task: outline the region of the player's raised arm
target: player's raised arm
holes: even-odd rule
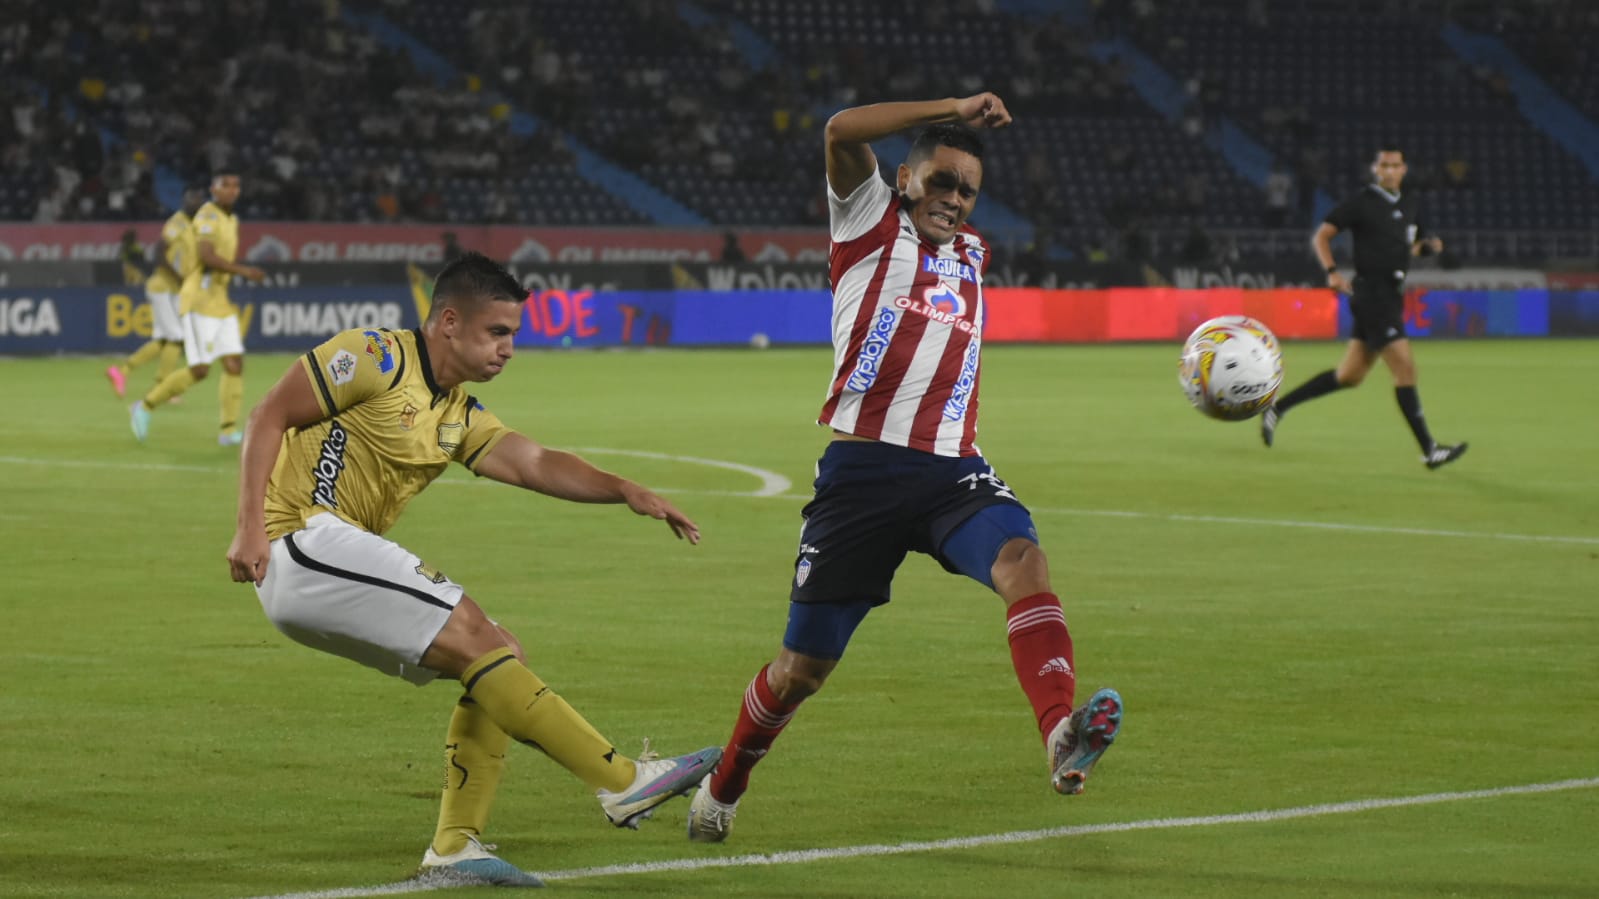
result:
[[[296,361],[251,412],[241,453],[238,513],[235,536],[227,554],[233,581],[260,583],[265,576],[270,550],[266,531],[264,505],[269,478],[278,458],[284,434],[288,429],[303,427],[327,417],[318,403],[310,377],[302,364]]]
[[[596,467],[573,453],[546,448],[523,435],[512,432],[499,441],[475,467],[477,474],[502,482],[568,501],[588,503],[625,503],[636,513],[665,521],[677,537],[698,544],[700,536],[698,527],[668,501],[639,484]]]
[[[862,183],[876,172],[877,162],[869,142],[918,126],[943,123],[962,123],[970,127],[1002,128],[1011,123],[1011,117],[998,95],[986,92],[963,98],[950,98],[938,100],[882,103],[844,109],[830,118],[824,132],[828,182],[838,197],[847,197]]]

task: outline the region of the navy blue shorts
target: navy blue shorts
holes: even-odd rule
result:
[[[1016,535],[1038,542],[1028,511],[982,456],[952,458],[878,442],[832,441],[819,461],[814,497],[803,509],[804,522],[792,581],[791,600],[796,603],[887,603],[894,574],[910,550],[930,555],[951,572],[965,574],[990,586],[988,570],[1003,543]],[[965,530],[959,547],[945,545],[947,538],[975,515],[992,507],[1007,507],[982,517],[981,526]]]

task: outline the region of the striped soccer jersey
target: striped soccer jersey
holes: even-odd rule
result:
[[[920,236],[900,198],[882,178],[873,175],[843,199],[829,190],[831,240],[829,255],[833,297],[832,334],[835,361],[829,392],[818,421],[839,431],[944,456],[978,455],[975,444],[983,306],[981,281],[989,259],[988,247],[976,231],[965,225],[947,245],[936,245]]]

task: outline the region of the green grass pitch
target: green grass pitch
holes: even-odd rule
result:
[[[869,616],[828,688],[806,705],[758,771],[728,844],[688,845],[678,799],[636,833],[610,828],[582,784],[534,752],[516,747],[489,833],[507,859],[536,871],[955,839],[1042,829],[1218,815],[1599,777],[1599,415],[1599,344],[1581,341],[1418,343],[1422,398],[1438,438],[1473,442],[1461,463],[1426,472],[1381,369],[1362,387],[1296,409],[1266,451],[1253,423],[1212,423],[1188,408],[1175,381],[1176,346],[996,347],[987,351],[979,445],[1034,512],[1071,625],[1083,690],[1113,684],[1128,703],[1124,733],[1079,798],[1053,795],[1027,705],[1011,674],[999,600],[916,556],[901,571],[893,603]],[[215,383],[158,412],[149,444],[137,445],[101,373],[107,359],[0,360],[9,411],[0,427],[0,548],[5,566],[0,669],[0,895],[16,897],[243,897],[391,885],[410,875],[432,831],[452,686],[412,687],[287,642],[264,620],[251,588],[230,583],[223,558],[233,521],[237,454],[214,445]],[[683,751],[724,741],[750,676],[778,649],[802,501],[826,433],[815,425],[831,354],[818,350],[523,353],[480,397],[511,424],[552,446],[592,448],[591,460],[671,493],[705,531],[699,548],[618,507],[573,506],[450,473],[414,503],[390,535],[453,577],[524,642],[534,668],[621,747]],[[576,877],[552,883],[555,895],[808,897],[1577,897],[1599,890],[1599,789],[1588,787],[1282,820],[1083,833],[1025,842],[791,863]],[[1288,387],[1335,363],[1340,345],[1299,343],[1287,347]],[[792,480],[784,496],[752,497],[763,481],[748,472],[627,452],[726,461]],[[290,356],[250,356],[246,380],[252,401],[285,369]]]

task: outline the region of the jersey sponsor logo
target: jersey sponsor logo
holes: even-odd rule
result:
[[[964,333],[971,333],[974,329],[973,323],[963,318],[967,310],[966,300],[956,289],[945,283],[940,282],[925,289],[922,302],[918,302],[909,297],[897,297],[893,303],[896,307],[925,317],[937,322],[950,325]]]
[[[956,259],[923,256],[923,271],[946,277],[953,277],[970,282],[976,283],[976,274],[973,267]]]
[[[950,421],[958,421],[964,418],[975,389],[978,365],[980,341],[974,336],[967,348],[962,367],[951,394],[944,407],[943,418]]]
[[[446,454],[451,455],[459,448],[464,436],[464,424],[459,422],[441,423],[437,430],[437,444]]]
[[[311,498],[313,503],[331,509],[338,509],[336,490],[337,482],[345,466],[344,456],[349,436],[336,419],[330,422],[330,431],[321,444],[320,455],[313,472],[315,487]]]
[[[372,357],[374,363],[380,373],[386,374],[392,371],[394,367],[394,357],[388,339],[380,332],[373,330],[367,330],[362,333],[367,342],[365,353]]]
[[[879,309],[871,329],[860,351],[856,366],[847,380],[845,389],[857,393],[865,393],[872,385],[878,376],[882,360],[888,349],[892,333],[900,315],[895,309],[886,306]]]
[[[356,357],[347,350],[340,349],[327,364],[327,369],[335,385],[344,385],[353,380],[357,361]]]

